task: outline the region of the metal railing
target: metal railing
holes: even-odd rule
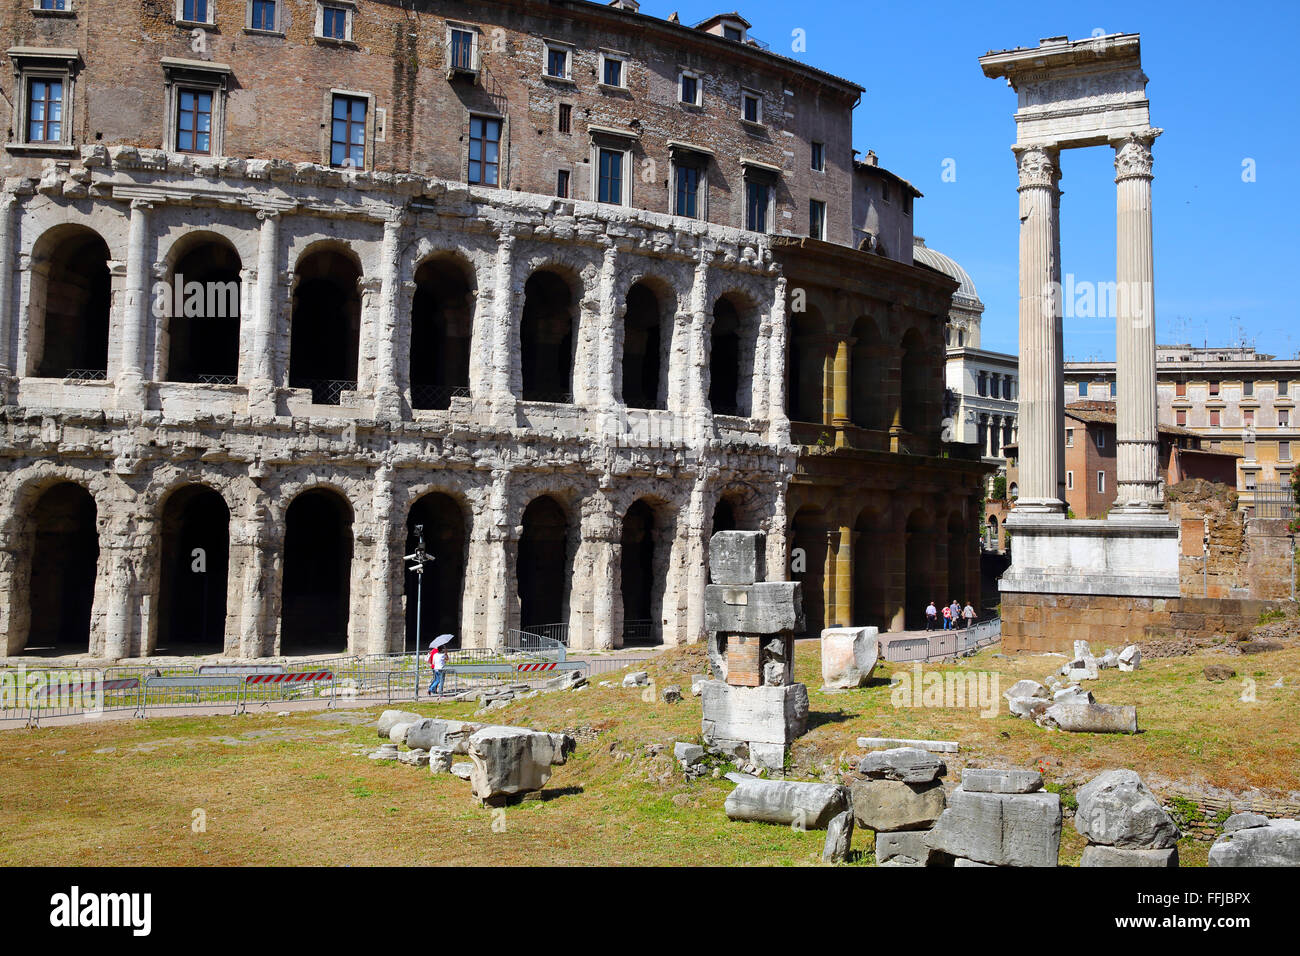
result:
[[[962,655],[1001,640],[1001,619],[996,617],[972,625],[968,628],[961,628],[930,632],[923,636],[898,639],[886,643],[884,647],[884,660],[894,662],[927,661]]]
[[[569,640],[569,625],[565,623],[554,623],[552,624],[540,624],[528,625],[519,631],[510,631],[508,635],[527,634],[536,637],[540,637],[567,647]],[[508,642],[514,638],[508,636]]]
[[[293,388],[310,389],[312,396],[312,403],[320,405],[340,405],[342,393],[346,391],[355,391],[357,387],[357,380],[305,379],[295,379],[289,384]]]
[[[237,375],[202,373],[195,376],[195,382],[198,384],[213,385],[227,385],[232,386],[237,384]]]
[[[452,398],[460,397],[465,398],[471,397],[470,388],[462,386],[455,386],[420,384],[413,384],[411,388],[411,401],[413,409],[438,410],[444,410],[450,408]]]
[[[1297,516],[1297,503],[1290,487],[1279,483],[1259,483],[1254,490],[1253,497],[1254,517],[1259,518],[1294,520]]]
[[[552,404],[573,404],[574,396],[572,392],[557,392],[531,391],[524,392],[523,399],[526,402]]]
[[[82,369],[68,369],[63,377],[66,382],[73,383],[101,381],[107,381],[107,374],[106,369]]]
[[[631,643],[658,643],[659,637],[656,622],[651,619],[638,619],[634,620],[625,620],[623,628],[623,638],[624,644]]]

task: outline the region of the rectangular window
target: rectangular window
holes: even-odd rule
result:
[[[343,41],[349,39],[348,22],[349,9],[342,7],[322,4],[320,18],[320,37],[328,39]]]
[[[1244,476],[1245,490],[1254,491],[1256,487],[1256,475],[1252,472],[1247,472]]]
[[[825,240],[825,201],[810,200],[809,209],[810,223],[809,236],[816,239]]]
[[[27,110],[28,124],[27,141],[31,143],[59,143],[62,139],[62,126],[64,83],[59,79],[33,79],[29,81]]]
[[[1110,396],[1113,398],[1117,395],[1117,381],[1112,381],[1109,385]]]
[[[1288,395],[1289,380],[1279,380],[1277,384],[1277,394],[1279,397]]]
[[[679,92],[680,102],[691,105],[700,105],[700,84],[699,77],[688,73],[682,73],[680,77]]]
[[[181,7],[181,20],[197,23],[209,23],[209,7],[208,0],[182,0]]]
[[[66,0],[40,0],[39,9],[46,10],[56,10],[61,11],[66,9]]]
[[[1084,381],[1078,382],[1078,394],[1080,397],[1084,397],[1088,395],[1088,382]]]
[[[1209,395],[1216,396],[1220,394],[1220,383],[1217,381],[1211,381],[1209,384]]]
[[[176,150],[180,152],[206,154],[211,153],[212,109],[212,93],[208,91],[184,89],[179,89],[177,101],[178,107],[176,126],[177,133]]]
[[[622,203],[623,153],[617,150],[605,149],[599,149],[599,169],[598,202],[618,205]]]
[[[978,384],[977,386],[979,397],[987,397],[988,391],[988,376],[986,372],[981,371],[978,376]]]
[[[1175,391],[1176,397],[1185,397],[1186,393],[1187,385],[1185,381],[1180,381],[1175,384]]]
[[[1099,430],[1096,434],[1096,446],[1099,450],[1105,447],[1105,433]]]
[[[747,123],[762,124],[762,97],[757,94],[747,92],[742,92],[742,117]]]
[[[252,0],[250,7],[250,18],[249,25],[250,29],[271,32],[277,29],[277,0]]]
[[[605,56],[603,60],[603,83],[608,86],[620,87],[624,86],[623,75],[624,64],[621,59]]]
[[[695,219],[700,218],[700,207],[699,196],[702,177],[700,168],[689,165],[676,165],[676,181],[675,214],[679,216]]]
[[[1009,375],[1003,379],[1003,394],[1002,396],[1004,400],[1011,400],[1012,396],[1012,381]]]
[[[1105,493],[1105,471],[1097,471],[1097,493]]]
[[[1254,409],[1243,410],[1243,416],[1244,424],[1249,426],[1254,424]]]
[[[1181,409],[1176,412],[1176,424],[1180,426],[1186,426],[1187,422],[1187,415],[1186,410],[1181,410]]]
[[[1074,428],[1065,428],[1065,443],[1066,447],[1074,447]]]
[[[736,42],[740,42],[742,38],[742,33],[739,28],[731,26],[723,26],[723,34],[725,38]]]
[[[1074,486],[1073,473],[1072,471],[1066,471],[1066,486],[1067,490],[1073,490]]]
[[[570,198],[570,182],[571,174],[569,170],[559,170],[557,173],[556,196],[560,198]]]
[[[1210,427],[1218,427],[1220,424],[1220,410],[1216,409],[1212,409],[1210,412]]]
[[[474,71],[474,46],[475,34],[471,31],[452,28],[450,32],[450,68],[455,70]]]
[[[768,210],[770,195],[770,186],[765,183],[751,182],[747,186],[746,228],[751,231],[766,233],[768,229]]]
[[[553,78],[564,79],[569,79],[569,52],[565,49],[547,46],[547,66],[546,75]]]
[[[561,103],[558,107],[558,132],[567,134],[572,132],[572,105],[567,103]]]
[[[825,148],[823,143],[817,142],[811,142],[811,154],[810,165],[812,170],[819,171],[825,171]]]
[[[333,100],[332,115],[330,164],[335,167],[365,168],[367,100],[362,97],[336,95]]]
[[[499,186],[499,155],[502,120],[494,118],[471,116],[470,129],[468,183],[495,186]]]
[[[1254,393],[1254,381],[1243,381],[1243,397],[1253,397]]]
[[[1287,440],[1278,441],[1278,459],[1281,461],[1291,461],[1291,442]]]
[[[1278,418],[1278,427],[1289,427],[1289,410],[1282,409],[1277,412]]]

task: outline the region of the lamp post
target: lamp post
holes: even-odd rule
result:
[[[1210,533],[1210,523],[1208,513],[1204,518],[1203,545],[1203,597],[1208,598],[1208,564]]]
[[[426,552],[422,524],[418,524],[413,527],[417,540],[416,550],[411,554],[404,556],[404,560],[411,562],[407,568],[417,574],[417,604],[416,637],[417,658],[421,648],[422,605],[422,591],[423,575],[426,564],[431,562],[435,559]]]

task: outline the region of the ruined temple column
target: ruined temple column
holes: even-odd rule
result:
[[[1058,387],[1061,368],[1058,307],[1059,289],[1058,235],[1056,198],[1059,181],[1058,150],[1041,146],[1018,146],[1014,147],[1019,169],[1019,208],[1021,223],[1019,249],[1019,344],[1021,384],[1020,409],[1023,425],[1020,460],[1020,494],[1016,510],[1063,514],[1064,506],[1058,494],[1058,472],[1062,471],[1061,444],[1063,397]]]
[[[144,376],[144,349],[150,313],[150,288],[151,258],[149,254],[150,230],[149,215],[154,203],[141,199],[132,200],[129,227],[126,290],[122,313],[122,338],[121,369],[117,378],[115,400],[120,409],[143,410],[146,403]]]
[[[259,414],[273,415],[275,411],[275,383],[274,366],[278,265],[280,211],[267,209],[257,212],[260,225],[257,266],[257,294],[254,317],[252,369],[248,392],[250,410]]]
[[[622,646],[622,615],[616,613],[616,596],[620,590],[621,545],[620,523],[612,503],[603,492],[598,492],[583,501],[578,550],[575,556],[570,594],[570,647],[603,650]]]
[[[396,345],[399,319],[398,300],[401,278],[401,234],[403,226],[401,217],[385,220],[381,252],[381,285],[377,320],[373,328],[376,339],[376,371],[374,395],[375,417],[379,419],[399,419],[402,414],[402,396],[396,382]]]
[[[11,192],[0,193],[0,404],[9,404],[14,370],[10,360],[14,289],[14,263],[13,250],[15,235],[15,215],[18,203],[17,197]]]
[[[518,361],[517,351],[512,334],[514,319],[513,271],[514,267],[515,235],[503,231],[498,238],[493,291],[490,366],[488,371],[489,399],[494,404],[513,405],[513,367]]]
[[[461,614],[461,647],[501,647],[511,623],[512,602],[516,619],[518,603],[512,563],[517,555],[517,535],[507,513],[510,472],[505,469],[493,470],[492,481],[483,500],[475,504],[470,531]]]
[[[373,489],[374,534],[372,559],[369,564],[370,588],[369,620],[364,638],[363,653],[382,654],[405,649],[405,621],[399,635],[393,627],[393,610],[399,582],[404,580],[405,561],[398,560],[398,570],[394,568],[394,537],[395,525],[393,482],[394,468],[386,461],[376,470]],[[423,649],[416,647],[418,654]]]
[[[1117,378],[1117,496],[1114,508],[1121,511],[1148,511],[1163,507],[1159,470],[1157,419],[1156,350],[1154,315],[1154,279],[1151,197],[1152,163],[1151,145],[1162,130],[1152,128],[1116,143],[1117,225],[1117,318],[1116,322]]]
[[[836,627],[853,627],[853,564],[854,540],[857,536],[852,527],[846,524],[841,524],[838,531],[838,541],[835,553],[835,608],[834,623]]]
[[[768,367],[769,371],[766,419],[769,423],[769,440],[776,444],[788,444],[790,432],[789,420],[786,411],[786,368],[788,345],[786,296],[787,290],[787,279],[782,276],[777,279],[770,325],[771,329],[768,350]]]
[[[595,382],[586,377],[587,396],[594,396],[596,408],[606,412],[612,411],[617,402],[614,387],[617,360],[616,337],[625,312],[625,302],[622,308],[615,300],[615,289],[618,277],[618,262],[619,254],[617,246],[611,242],[604,247],[598,285],[599,307],[596,314],[597,327],[594,331],[596,366],[594,370]]]
[[[709,359],[708,334],[711,318],[708,299],[709,273],[713,255],[710,251],[701,251],[699,260],[696,264],[690,297],[693,320],[687,367],[687,407],[685,412],[692,420],[691,436],[698,440],[707,438],[710,431],[707,376]]]

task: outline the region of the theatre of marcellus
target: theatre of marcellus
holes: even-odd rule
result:
[[[8,5],[1,22],[6,139],[0,210],[0,618],[6,656],[53,654],[113,658],[198,654],[237,657],[402,651],[416,631],[416,575],[406,569],[419,526],[432,559],[422,585],[422,634],[454,633],[460,647],[496,646],[515,628],[561,638],[576,650],[702,640],[709,536],[723,528],[766,531],[767,578],[802,580],[806,633],[844,624],[903,630],[930,599],[979,602],[978,524],[985,470],[976,449],[944,442],[944,330],[957,280],[912,262],[913,186],[852,149],[852,114],[863,88],[764,47],[737,13],[690,26],[641,14],[632,0],[407,0],[71,0]]]

